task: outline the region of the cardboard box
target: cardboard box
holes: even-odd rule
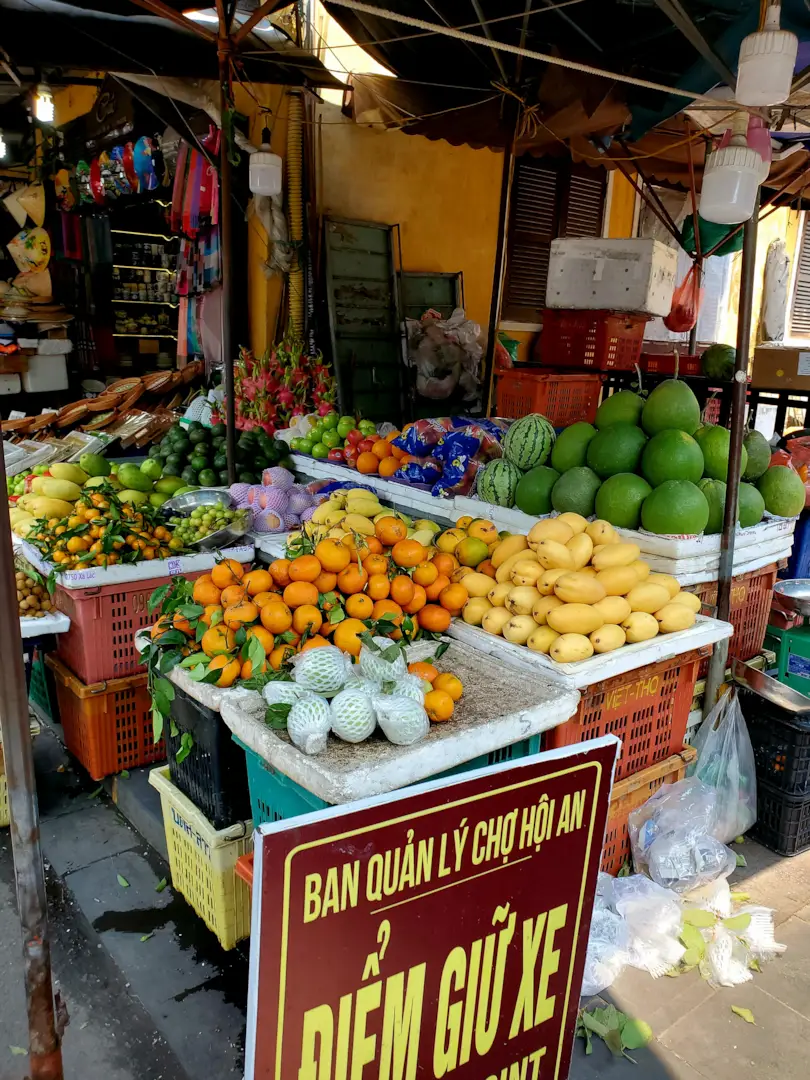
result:
[[[779,345],[760,345],[755,350],[750,385],[755,388],[778,390],[810,390],[810,344],[807,348]]]

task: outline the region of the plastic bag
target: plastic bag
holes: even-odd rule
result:
[[[664,324],[670,331],[678,333],[690,331],[696,324],[703,298],[704,291],[700,284],[700,269],[697,264],[693,264],[680,285],[674,289],[671,311],[663,320]]]
[[[686,949],[679,940],[682,917],[680,899],[671,891],[662,887],[643,875],[633,875],[614,881],[613,905],[618,915],[625,920],[628,934],[627,963],[649,973],[655,978],[663,976],[680,961]]]
[[[756,822],[756,779],[754,753],[735,688],[731,688],[720,700],[698,730],[693,744],[698,753],[697,760],[690,773],[716,792],[716,797],[711,826],[712,836],[726,844],[745,832]]]
[[[600,994],[610,986],[621,974],[628,962],[628,932],[625,920],[613,912],[599,900],[597,895],[592,917],[581,991],[581,996],[590,997]]]
[[[518,361],[519,348],[520,343],[517,339],[513,339],[501,331],[497,335],[494,353],[494,363],[496,368],[500,370],[508,370],[513,368]]]

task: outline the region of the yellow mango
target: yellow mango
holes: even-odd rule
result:
[[[537,589],[531,586],[520,586],[512,589],[506,597],[505,604],[506,609],[513,615],[527,615],[531,614],[534,604],[542,597]]]
[[[591,605],[601,600],[607,595],[603,585],[595,578],[575,572],[570,572],[560,576],[555,583],[554,590],[555,595],[565,603],[581,603]]]
[[[646,582],[633,587],[627,595],[627,599],[632,611],[639,611],[651,614],[656,612],[666,604],[668,604],[670,599],[668,591],[663,585],[650,584]]]
[[[548,539],[539,541],[535,550],[539,562],[546,569],[552,569],[561,568],[570,570],[574,568],[573,554],[563,543]]]
[[[631,613],[631,608],[629,603],[623,596],[613,595],[608,595],[602,600],[592,605],[602,618],[605,624],[621,624]]]
[[[560,635],[555,631],[546,625],[536,626],[536,628],[529,637],[526,644],[530,650],[548,654],[553,643]]]
[[[626,642],[626,635],[621,626],[611,623],[607,623],[589,635],[589,639],[593,647],[595,653],[599,654],[613,651],[623,646]]]
[[[462,582],[470,597],[475,598],[486,597],[493,587],[493,579],[487,575],[471,571],[463,576]]]
[[[360,535],[371,536],[375,535],[375,526],[367,517],[356,514],[348,513],[339,520],[342,527],[345,531],[359,533]],[[342,514],[342,511],[337,512]]]
[[[511,573],[514,568],[519,562],[527,560],[532,561],[538,561],[534,551],[526,550],[521,550],[510,556],[500,564],[496,571],[496,581],[500,583],[508,581],[511,582]]]
[[[688,629],[695,623],[696,613],[683,604],[669,602],[653,614],[658,624],[661,633],[668,633]]]
[[[630,564],[637,574],[639,582],[643,582],[649,577],[651,572],[649,564],[642,560],[639,559]]]
[[[555,583],[558,578],[569,571],[563,568],[558,568],[544,571],[535,586],[542,595],[552,595]]]
[[[537,627],[535,621],[528,615],[514,615],[504,626],[502,630],[502,636],[508,641],[514,644],[523,645],[527,643],[528,639]]]
[[[81,486],[85,484],[88,478],[88,474],[77,465],[68,463],[54,463],[48,466],[48,470],[53,478],[61,480],[66,480]]]
[[[573,512],[565,512],[556,518],[557,521],[565,524],[572,529],[575,535],[584,534],[588,526],[588,520],[584,517]]]
[[[586,533],[582,532],[575,535],[566,545],[572,556],[574,569],[578,570],[586,566],[591,560],[593,553],[593,543]]]
[[[671,598],[671,603],[677,603],[686,606],[692,611],[696,613],[700,613],[702,606],[702,602],[694,593],[688,592],[680,591]]]
[[[651,639],[657,635],[659,631],[658,622],[652,614],[640,611],[634,611],[622,622],[621,627],[625,631],[627,643],[632,644],[645,641]]]
[[[494,607],[483,615],[481,625],[483,630],[494,636],[500,636],[504,627],[512,617],[512,613],[508,611],[505,607]]]
[[[513,584],[517,586],[524,585],[536,585],[536,583],[544,571],[543,567],[538,562],[529,560],[521,560],[514,567],[511,573],[511,579]]]
[[[557,663],[572,663],[587,659],[593,655],[593,647],[588,637],[578,633],[564,633],[553,642],[549,650],[549,654]]]
[[[562,606],[563,602],[555,596],[542,596],[534,604],[532,610],[532,615],[535,621],[539,625],[546,625],[548,613],[556,608]]]
[[[549,518],[538,521],[529,532],[528,537],[529,546],[535,550],[542,541],[551,540],[562,545],[566,544],[574,535],[574,531],[570,526],[556,518]]]
[[[638,575],[632,566],[622,566],[602,570],[597,573],[597,580],[604,586],[607,596],[622,596],[638,585]]]
[[[43,494],[34,497],[26,502],[25,509],[36,517],[48,519],[55,518],[61,519],[73,513],[74,507],[72,503],[53,497],[49,497]]]
[[[34,478],[31,484],[32,491],[40,495],[73,503],[81,496],[81,488],[75,483],[68,480],[61,480],[50,477],[41,476]]]
[[[495,584],[487,594],[487,598],[493,607],[504,607],[505,603],[506,597],[514,586],[510,581]]]
[[[680,590],[680,586],[676,578],[671,575],[662,573],[650,573],[646,579],[646,584],[656,584],[664,586],[668,591],[670,598],[674,597]]]
[[[599,545],[605,545],[620,543],[620,538],[618,534],[610,523],[601,519],[597,519],[587,525],[586,532],[593,542],[595,547]]]
[[[476,596],[469,599],[464,605],[462,612],[462,617],[464,622],[471,625],[480,626],[484,617],[489,611],[493,610],[492,606],[487,598],[483,596]]]
[[[614,567],[628,566],[639,558],[640,550],[637,544],[629,543],[617,543],[604,546],[602,550],[594,553],[592,560],[594,567],[599,571]]]
[[[591,633],[602,625],[601,615],[589,605],[578,603],[564,604],[558,608],[553,608],[547,615],[547,623],[555,630],[562,634],[572,633],[586,635]]]
[[[526,535],[512,535],[499,542],[491,554],[491,559],[493,566],[497,569],[510,557],[528,549],[528,541]]]

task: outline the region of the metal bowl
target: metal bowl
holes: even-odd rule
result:
[[[224,503],[231,509],[236,509],[236,502],[224,488],[202,488],[197,491],[185,493],[164,503],[161,509],[169,515],[188,517],[196,507]],[[212,533],[189,545],[192,550],[207,551],[227,548],[251,530],[250,514],[244,524],[232,526]]]
[[[780,604],[786,609],[810,617],[810,579],[805,578],[776,582],[773,591],[778,597]]]

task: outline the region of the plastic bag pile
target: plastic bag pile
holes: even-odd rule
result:
[[[415,458],[400,467],[394,475],[394,479],[404,479],[414,484],[431,485],[431,495],[441,497],[469,494],[472,490],[478,470],[492,459],[501,457],[501,441],[508,427],[505,422],[488,419],[454,416],[440,418],[417,420],[393,441],[395,446]]]

